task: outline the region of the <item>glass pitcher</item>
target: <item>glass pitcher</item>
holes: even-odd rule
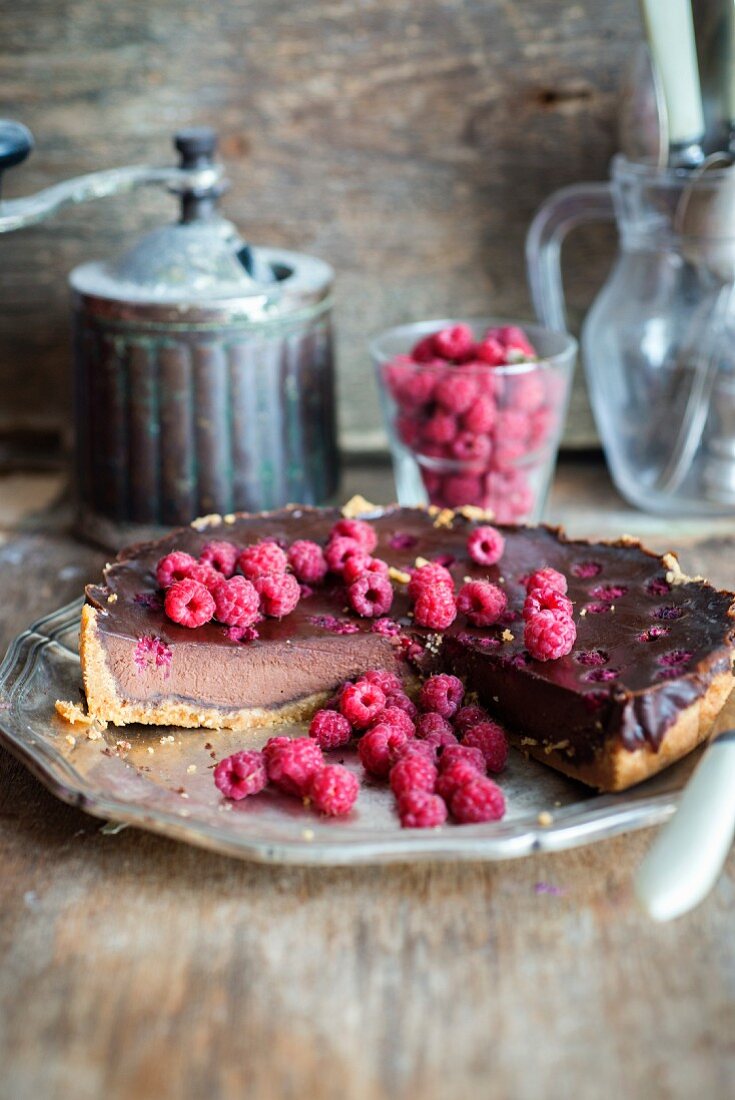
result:
[[[705,170],[665,169],[616,157],[612,162],[611,181],[573,186],[557,191],[538,210],[527,237],[527,261],[532,299],[540,320],[550,329],[567,330],[560,264],[562,239],[576,226],[598,220],[616,220],[620,242],[620,252],[582,327],[582,349],[591,404],[613,479],[624,497],[640,508],[668,514],[727,514],[735,511],[735,169],[708,163]]]

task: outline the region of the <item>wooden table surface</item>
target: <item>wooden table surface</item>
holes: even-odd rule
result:
[[[10,756],[0,751],[0,1097],[4,1100],[59,1098],[274,1098],[373,1100],[379,1097],[459,1098],[721,1098],[732,1095],[735,1024],[735,859],[700,910],[671,924],[656,927],[635,910],[630,879],[653,837],[648,830],[565,853],[502,863],[315,870],[249,865],[131,829],[108,836],[99,821],[57,801]],[[1,645],[36,616],[71,599],[96,574],[106,555],[70,539],[63,507],[31,515],[53,499],[60,481],[50,476],[0,478]],[[563,467],[549,512],[577,531],[646,533],[655,548],[683,547],[684,567],[735,587],[732,524],[674,524],[633,513],[612,493],[603,468]],[[379,469],[348,477],[374,499],[390,497],[388,474]]]

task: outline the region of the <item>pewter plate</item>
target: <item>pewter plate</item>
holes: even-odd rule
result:
[[[504,821],[474,826],[447,825],[437,830],[402,830],[395,817],[391,793],[384,785],[364,786],[351,817],[340,820],[321,819],[294,800],[270,791],[235,804],[223,799],[213,784],[212,771],[216,759],[242,748],[260,746],[274,731],[253,734],[143,726],[108,729],[98,740],[89,740],[85,729],[70,726],[54,713],[55,699],[78,700],[81,680],[78,645],[81,599],[36,622],[13,642],[0,668],[0,742],[23,762],[54,795],[98,817],[143,828],[220,852],[261,862],[332,865],[402,862],[421,860],[501,860],[572,847],[661,822],[672,814],[698,752],[659,776],[621,795],[599,795],[514,751],[501,781],[509,807]],[[354,752],[338,755],[350,768],[360,770]],[[293,726],[278,732],[303,733],[303,728]]]

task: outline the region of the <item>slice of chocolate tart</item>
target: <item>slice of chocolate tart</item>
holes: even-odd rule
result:
[[[344,680],[376,666],[397,670],[405,676],[442,670],[459,675],[523,750],[573,777],[604,790],[620,790],[647,777],[691,750],[703,739],[731,689],[735,625],[732,594],[683,575],[674,555],[656,556],[631,539],[602,544],[567,539],[561,531],[545,527],[498,527],[505,539],[505,552],[496,566],[477,566],[468,555],[467,538],[480,521],[475,509],[456,512],[389,507],[364,513],[378,540],[372,553],[389,564],[394,594],[389,614],[367,619],[350,609],[342,581],[330,574],[320,585],[304,586],[297,606],[282,619],[266,618],[244,633],[211,621],[192,630],[168,619],[155,576],[158,559],[177,549],[198,557],[208,542],[223,539],[240,547],[271,539],[286,547],[304,538],[325,546],[340,511],[295,506],[267,514],[206,517],[155,542],[127,548],[105,572],[103,585],[88,587],[81,628],[81,662],[90,717],[119,725],[139,723],[243,729],[308,718]],[[490,579],[507,593],[508,610],[494,627],[472,627],[461,615],[444,631],[425,630],[414,623],[406,582],[418,559],[442,562],[451,572],[457,589],[468,579]],[[578,636],[572,652],[555,660],[535,661],[524,648],[522,609],[528,573],[549,566],[566,576]]]

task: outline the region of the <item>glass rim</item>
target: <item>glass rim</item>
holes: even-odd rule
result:
[[[466,324],[473,329],[509,325],[517,326],[530,334],[533,340],[534,334],[552,337],[564,344],[558,351],[540,355],[538,359],[520,361],[516,363],[496,365],[479,363],[461,368],[476,371],[490,371],[495,374],[514,375],[529,373],[534,370],[546,370],[566,366],[575,359],[578,352],[578,341],[574,336],[565,331],[551,329],[536,322],[491,316],[485,317],[437,318],[406,323],[383,330],[368,339],[369,352],[377,366],[382,366],[401,354],[410,354],[410,345],[406,352],[388,351],[382,346],[384,341],[403,336],[414,344],[419,338],[457,324]],[[415,362],[415,368],[425,370],[443,370],[448,365],[443,360],[432,363]]]

